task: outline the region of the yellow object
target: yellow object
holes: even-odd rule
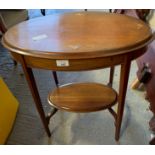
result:
[[[15,97],[12,94],[5,83],[4,82],[0,76],[0,144],[5,144],[7,138],[12,128],[14,121],[16,117],[16,114],[19,104]]]

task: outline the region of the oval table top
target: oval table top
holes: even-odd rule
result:
[[[106,57],[104,56],[116,55],[132,51],[132,49],[143,44],[149,40],[152,36],[152,32],[150,28],[147,24],[142,21],[132,17],[124,15],[112,13],[94,12],[74,12],[76,13],[55,14],[42,17],[35,18],[21,23],[11,28],[7,31],[3,37],[3,45],[8,48],[13,52],[25,55],[30,55],[35,57],[52,58],[60,59],[65,58],[70,59],[85,58]]]

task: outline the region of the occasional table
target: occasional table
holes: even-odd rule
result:
[[[116,128],[115,139],[119,140],[120,131],[124,108],[126,94],[129,74],[131,61],[145,53],[147,49],[147,45],[154,39],[154,37],[149,26],[142,21],[128,16],[114,13],[92,12],[76,12],[74,13],[56,14],[29,20],[21,23],[9,29],[2,38],[2,44],[8,49],[15,60],[21,63],[28,83],[38,111],[48,136],[51,135],[48,125],[49,121],[49,117],[46,117],[42,105],[32,70],[32,68],[37,68],[55,71],[80,71],[100,69],[108,67],[112,68],[110,79],[112,85],[113,69],[115,65],[121,65],[119,90],[118,94],[109,86],[103,85],[96,83],[82,83],[59,87],[50,93],[48,99],[56,109],[51,115],[51,116],[59,109],[78,112],[84,112],[97,111],[107,108],[115,118],[115,124]],[[95,101],[91,104],[87,102],[89,98],[87,90],[94,89],[94,93],[90,92],[91,95],[95,94],[92,100]],[[118,101],[118,108],[116,113],[111,107]],[[67,92],[73,92],[73,98],[66,98],[70,96]],[[71,104],[76,100],[76,105]],[[83,96],[81,97],[81,91],[83,92]],[[108,94],[112,97],[107,98]],[[101,97],[102,93],[104,97]]]

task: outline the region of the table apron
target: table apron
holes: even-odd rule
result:
[[[55,59],[35,57],[33,56],[21,55],[14,52],[11,52],[11,54],[16,61],[22,62],[20,57],[24,57],[25,62],[28,67],[32,68],[36,68],[49,70],[58,71],[78,71],[91,70],[104,68],[121,64],[125,62],[127,57],[128,57],[128,61],[129,60],[131,61],[136,58],[143,54],[146,50],[146,47],[134,51],[124,54],[123,54],[112,56],[95,58],[83,59]],[[57,66],[56,60],[64,60],[68,61],[68,66]],[[129,58],[130,57],[130,59]]]

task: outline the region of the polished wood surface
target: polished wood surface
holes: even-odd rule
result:
[[[124,109],[126,94],[128,84],[128,80],[130,71],[131,60],[130,62],[131,57],[130,59],[131,56],[127,56],[129,57],[126,57],[126,59],[123,64],[121,64],[120,80],[119,87],[118,105],[117,113],[116,128],[115,139],[118,140],[119,140],[120,133],[122,120],[123,118]]]
[[[11,50],[20,54],[32,56],[37,57],[57,59],[63,59],[67,57],[67,59],[90,58],[113,55],[116,55],[122,53],[131,52],[127,50],[138,46],[149,40],[152,35],[151,29],[142,21],[135,18],[119,14],[108,13],[98,12],[81,12],[77,13],[70,13],[53,15],[42,17],[37,18],[24,22],[13,27],[7,32],[3,38],[4,44],[10,46]],[[39,39],[33,39],[37,37],[42,37]]]
[[[74,83],[72,84],[68,84],[55,89],[49,94],[48,101],[50,104],[58,109],[77,112],[88,112],[102,110],[108,108],[112,106],[116,103],[117,99],[117,95],[116,91],[109,87],[102,84],[94,83]]]
[[[37,107],[39,113],[48,136],[50,136],[48,125],[49,121],[49,117],[46,117],[40,101],[37,97],[39,94],[36,86],[34,77],[32,75],[30,68],[36,68],[47,69],[57,71],[80,71],[98,69],[108,67],[112,67],[116,65],[121,65],[120,81],[118,97],[118,107],[117,114],[109,107],[107,107],[115,119],[116,130],[114,139],[119,140],[124,108],[126,94],[131,61],[145,53],[147,49],[147,45],[153,40],[155,36],[147,24],[140,20],[127,16],[118,14],[95,12],[80,12],[78,13],[72,13],[58,14],[34,19],[24,22],[13,27],[3,36],[2,43],[7,49],[9,49],[14,59],[21,63],[25,72],[29,86]],[[106,90],[106,95],[99,93],[98,94],[99,99],[104,101],[102,97],[113,97],[108,95],[113,93]],[[106,107],[106,102],[97,102],[93,108],[97,110],[98,107]],[[59,66],[57,62],[60,60],[65,60],[65,65]],[[95,85],[94,93],[95,95],[96,89],[102,92],[104,90]],[[83,92],[88,99],[87,104],[87,108],[90,103],[87,93]],[[84,103],[81,107],[77,104],[75,104],[76,108],[85,108]],[[112,85],[113,78],[109,78],[109,85]],[[67,89],[65,89],[65,95],[68,96]],[[113,74],[114,68],[111,71],[111,77]],[[107,102],[111,105],[112,99]],[[72,94],[74,92],[70,91],[68,92]],[[98,101],[96,97],[94,101]],[[80,95],[78,96],[80,100],[81,101]],[[57,90],[64,90],[58,88]],[[89,92],[90,90],[85,89]]]
[[[25,62],[23,58],[24,57],[21,57],[23,70],[29,86],[31,92],[35,102],[35,104],[39,114],[40,114],[40,117],[43,123],[43,124],[48,136],[50,137],[51,135],[50,131],[48,127],[48,123],[43,109],[39,93],[37,87],[33,73],[32,69],[27,67]]]
[[[132,53],[128,53],[114,56],[104,57],[95,58],[79,59],[73,59],[67,60],[69,64],[68,66],[57,66],[56,59],[44,58],[39,58],[31,56],[24,56],[25,61],[27,65],[28,66],[30,67],[44,69],[58,71],[81,71],[88,70],[99,69],[117,65],[124,63],[126,61],[126,57],[130,57],[130,61],[133,60],[138,57],[145,53],[147,47],[146,47],[149,42],[147,42],[144,47],[139,49],[135,49]],[[11,52],[11,54],[14,58],[17,61],[21,62],[20,54],[14,53],[16,52]],[[112,77],[110,81],[111,83],[112,81]]]

